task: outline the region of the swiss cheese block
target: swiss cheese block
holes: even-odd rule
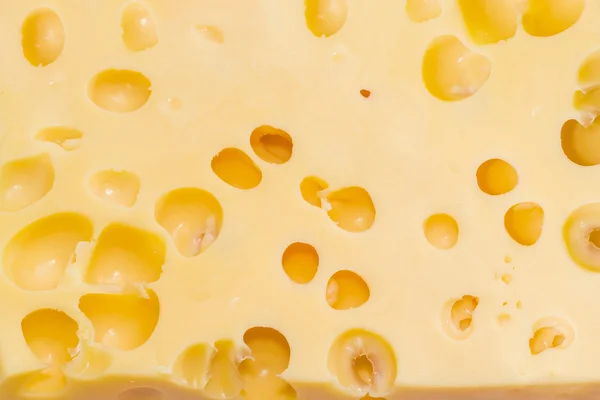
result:
[[[182,400],[227,399],[274,400],[416,399],[427,400],[594,399],[600,397],[600,125],[595,118],[600,110],[600,0],[0,0],[0,400]]]

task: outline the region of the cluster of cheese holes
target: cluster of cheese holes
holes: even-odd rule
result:
[[[130,50],[134,52],[145,50],[155,46],[159,41],[155,20],[149,8],[145,4],[135,1],[126,5],[123,10],[121,19],[122,39],[125,46]]]
[[[423,226],[425,237],[430,244],[436,248],[445,250],[450,249],[455,246],[458,240],[459,230],[456,220],[451,216],[447,214],[434,214],[426,219]]]
[[[481,164],[476,171],[476,177],[478,186],[481,191],[489,195],[500,195],[505,194],[513,190],[516,186],[518,182],[518,175],[514,167],[507,162],[501,159],[489,159]]]
[[[319,264],[319,257],[315,248],[310,244],[302,242],[294,242],[287,247],[283,253],[281,262],[283,269],[286,274],[294,283],[301,284],[305,284],[311,282],[315,276],[317,272]]]
[[[57,13],[50,8],[42,7],[34,10],[28,15],[22,25],[21,32],[21,42],[23,54],[28,62],[35,67],[42,66],[46,66],[56,61],[62,53],[65,42],[65,35],[63,23]]]
[[[541,206],[532,202],[524,202],[513,205],[505,214],[504,219],[505,229],[512,239],[519,244],[526,246],[530,246],[536,243],[541,236],[544,220],[544,212]]]
[[[335,339],[330,348],[327,361],[329,370],[342,386],[352,390],[356,395],[361,397],[365,395],[380,396],[386,395],[394,386],[397,373],[397,364],[394,352],[390,344],[382,336],[363,329],[352,329],[342,333]]]
[[[141,185],[139,177],[135,173],[124,170],[120,171],[110,170],[102,170],[94,173],[90,178],[88,182],[90,191],[98,198],[113,204],[126,207],[132,207],[137,200]]]
[[[563,236],[569,255],[577,265],[594,272],[600,272],[600,263],[599,259],[600,251],[600,203],[591,203],[579,207],[568,216],[563,228]]]
[[[49,154],[43,153],[37,155],[13,160],[6,163],[0,168],[0,211],[17,211],[32,205],[47,195],[54,185],[55,175],[54,167]]]
[[[326,288],[326,299],[328,303],[333,309],[340,310],[346,310],[359,307],[368,301],[370,294],[369,286],[361,276],[354,272],[349,270],[340,270],[333,274],[328,281]]]
[[[546,317],[537,321],[532,328],[532,335],[529,341],[529,347],[532,355],[537,355],[547,350],[554,349],[563,349],[568,347],[574,339],[574,331],[570,323],[563,318],[553,317]]]
[[[448,336],[454,339],[461,340],[467,338],[471,333],[473,329],[473,322],[474,314],[479,304],[479,298],[472,295],[465,295],[458,299],[454,299],[448,302],[444,308],[442,319],[445,331]]]
[[[329,37],[337,33],[345,25],[348,13],[348,0],[305,0],[305,18],[308,29],[317,37]]]
[[[436,18],[441,15],[442,9],[439,3],[439,0],[407,0],[405,7],[405,10],[409,19],[414,22],[421,23]]]

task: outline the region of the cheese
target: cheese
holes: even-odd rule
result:
[[[597,370],[600,330],[597,296],[600,281],[600,199],[598,195],[600,84],[600,2],[592,0],[176,0],[97,0],[77,1],[0,0],[0,399],[114,400],[233,399],[269,400],[597,398],[600,388]]]

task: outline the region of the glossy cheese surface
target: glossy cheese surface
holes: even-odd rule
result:
[[[117,400],[272,399],[290,400],[367,399],[591,399],[599,395],[600,281],[600,125],[594,120],[600,108],[600,2],[593,0],[85,0],[0,0],[0,399]]]

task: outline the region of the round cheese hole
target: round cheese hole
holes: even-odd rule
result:
[[[356,186],[351,186],[334,191],[328,194],[326,198],[326,203],[322,205],[327,211],[329,218],[336,223],[338,227],[349,232],[362,232],[368,230],[374,223],[376,212],[374,204],[369,193],[363,188]]]
[[[129,389],[121,393],[117,396],[117,400],[164,400],[166,399],[163,393],[157,389],[146,387],[137,388]]]
[[[513,190],[516,186],[518,182],[518,176],[514,167],[505,161],[500,159],[490,159],[481,164],[477,170],[476,175],[478,185],[481,191],[490,195],[499,195],[507,193]]]
[[[193,257],[204,251],[218,238],[223,222],[223,211],[219,202],[210,192],[197,188],[189,187],[176,189],[162,196],[155,205],[155,219],[170,235],[179,253],[186,257]]]
[[[574,25],[579,19],[583,12],[585,5],[585,0],[529,0],[529,8],[524,14],[522,20],[523,29],[532,36],[543,37],[554,36],[564,31]]]
[[[260,169],[245,152],[236,148],[227,148],[220,151],[211,161],[211,167],[214,173],[224,182],[238,189],[250,189],[259,185],[262,179],[262,173]]]
[[[563,349],[568,347],[574,340],[574,332],[572,327],[569,322],[561,318],[551,317],[546,317],[537,321],[532,328],[532,335],[529,341],[529,347],[532,355],[537,355],[547,350],[559,348]]]
[[[300,242],[296,242],[289,245],[284,252],[282,258],[282,265],[285,272],[292,281],[299,284],[305,284],[311,282],[317,273],[319,262],[319,257],[317,252],[313,246],[309,244]]]
[[[306,23],[310,31],[317,37],[328,37],[334,35],[343,27],[346,22],[348,11],[348,7],[347,0],[305,0],[305,17]]]
[[[576,120],[569,120],[563,124],[561,131],[561,141],[562,149],[566,157],[574,163],[583,166],[594,166],[600,164],[600,153],[595,150],[600,144],[600,119],[595,119],[590,125],[586,126],[582,125]],[[596,107],[597,101],[593,100],[594,108],[586,110],[594,114],[597,113]],[[586,100],[582,98],[579,104],[580,108],[586,109],[586,106],[582,103]]]
[[[313,206],[321,208],[322,207],[321,192],[328,188],[328,184],[323,180],[317,177],[311,176],[303,179],[300,184],[300,188],[301,194],[304,200]]]
[[[88,95],[92,102],[102,109],[110,112],[119,113],[131,112],[139,109],[146,104],[150,97],[151,93],[151,83],[149,79],[141,73],[136,71],[115,69],[108,69],[97,74],[90,82],[88,88]]]
[[[506,213],[504,219],[505,228],[511,238],[521,245],[530,246],[536,243],[541,235],[544,221],[544,214],[543,210],[538,204],[530,202],[515,204]]]
[[[65,40],[65,34],[63,24],[56,12],[48,8],[38,8],[31,12],[22,24],[21,33],[21,43],[24,56],[31,65],[36,66],[45,66],[56,61],[63,51]]]
[[[89,180],[89,186],[92,193],[97,197],[108,202],[125,207],[132,207],[135,203],[140,190],[140,180],[138,176],[132,172],[126,171],[102,170],[94,173]]]
[[[55,177],[55,172],[50,156],[46,153],[26,158],[15,159],[4,164],[0,170],[0,211],[17,211],[33,204],[45,196],[53,188]]]
[[[132,350],[144,344],[151,336],[158,322],[160,310],[158,297],[152,290],[148,290],[144,296],[136,294],[99,294],[93,293],[82,296],[79,302],[79,308],[91,322],[94,328],[95,334],[94,340],[108,347],[124,350]]]
[[[580,207],[571,213],[567,219],[563,228],[563,237],[570,256],[579,266],[595,272],[600,272],[600,232],[600,203],[591,203]]]
[[[41,141],[54,143],[65,150],[70,151],[77,149],[80,145],[83,134],[78,130],[73,128],[60,126],[52,126],[41,130],[36,134],[35,139]]]
[[[246,331],[243,338],[251,353],[251,367],[256,375],[264,374],[279,375],[288,368],[290,357],[290,347],[286,338],[278,331],[269,327],[253,327]]]
[[[439,249],[449,249],[455,246],[458,240],[459,231],[457,223],[454,218],[446,214],[434,214],[427,218],[424,224],[424,233],[427,240],[431,245]]]
[[[135,1],[126,5],[123,10],[121,19],[122,37],[123,42],[128,49],[135,52],[147,49],[155,46],[159,41],[155,20],[152,14],[146,5],[141,2]]]
[[[502,0],[458,0],[458,2],[465,24],[473,42],[479,45],[491,44],[512,38],[516,34],[518,25],[518,18],[517,9],[513,3]]]
[[[271,126],[263,125],[253,130],[250,137],[250,144],[257,156],[266,162],[276,164],[282,164],[288,161],[292,157],[293,143],[291,136],[286,132],[280,129]]]
[[[30,313],[23,318],[21,325],[23,336],[28,346],[39,360],[46,364],[59,367],[69,362],[76,353],[79,342],[77,334],[79,327],[76,321],[63,312],[55,309],[40,309]]]
[[[354,272],[347,270],[340,270],[333,274],[329,280],[326,289],[326,300],[331,307],[337,310],[345,310],[359,307],[368,301],[370,294],[370,290],[363,278]]]
[[[19,287],[26,290],[49,290],[57,287],[74,255],[78,244],[82,242],[88,242],[92,239],[93,229],[91,221],[82,215],[74,213],[58,213],[40,219],[25,227],[12,238],[4,249],[3,260],[3,265],[7,275]]]
[[[93,284],[126,285],[124,284],[156,282],[160,277],[166,254],[166,247],[164,241],[155,234],[119,223],[112,223],[101,232],[95,247],[87,270],[84,278],[85,282]]]

